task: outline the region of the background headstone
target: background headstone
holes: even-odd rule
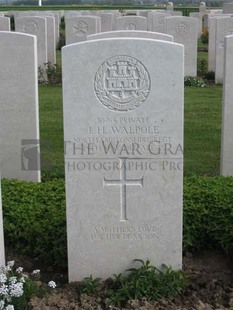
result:
[[[222,128],[221,151],[221,166],[220,171],[221,175],[226,176],[233,176],[233,141],[232,137],[233,129],[233,100],[232,102],[233,94],[233,73],[232,75],[233,69],[233,35],[231,36],[225,36],[225,45],[224,69],[223,92],[223,100],[222,123]]]
[[[165,18],[171,16],[170,13],[170,12],[163,13],[159,12],[160,13],[154,12],[150,12],[148,16],[148,30],[151,31],[162,33],[165,33]]]
[[[39,126],[38,103],[38,85],[36,43],[36,38],[35,36],[14,32],[0,32],[0,91],[2,99],[0,107],[0,144],[1,174],[3,178],[10,178],[36,182],[40,181],[40,164],[39,141]]]
[[[98,22],[97,17],[93,16],[76,16],[78,17],[67,18],[66,21],[66,44],[70,44],[79,42],[86,41],[86,39],[87,35],[95,33],[99,32],[98,31]]]
[[[140,16],[122,16],[124,17],[120,17],[116,18],[115,25],[115,30],[137,30],[146,31],[147,29],[147,18]]]
[[[11,30],[10,23],[10,18],[6,17],[4,17],[0,16],[0,31],[9,31]]]
[[[173,36],[174,42],[183,44],[185,48],[185,59],[184,57],[185,65],[185,76],[197,76],[197,52],[198,30],[198,23],[196,18],[186,17],[168,17],[165,19],[166,25],[166,33]]]
[[[182,254],[182,174],[183,106],[183,46],[175,43],[148,39],[128,38],[89,41],[64,47],[62,53],[63,73],[64,136],[66,148],[66,187],[69,281],[77,281],[90,274],[94,277],[109,278],[113,273],[118,274],[132,266],[132,262],[135,258],[150,259],[152,264],[161,268],[162,263],[177,269],[181,268]]]
[[[47,49],[47,22],[46,18],[34,16],[29,17],[28,15],[28,17],[24,17],[16,18],[15,23],[15,28],[16,32],[26,33],[28,34],[35,35],[37,38],[37,49],[38,63],[38,67],[44,68],[44,64],[48,62]]]
[[[216,29],[215,56],[215,83],[222,83],[223,81],[223,77],[224,57],[224,37],[228,35],[232,35],[233,33],[233,18],[229,17],[225,17],[227,18],[216,18]]]

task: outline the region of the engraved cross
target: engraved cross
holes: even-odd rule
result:
[[[120,158],[120,163],[121,167],[120,172],[120,178],[116,180],[109,180],[105,178],[104,179],[104,186],[120,186],[120,198],[121,212],[121,216],[120,221],[125,221],[129,220],[127,218],[126,199],[126,192],[127,186],[133,186],[137,185],[141,187],[143,187],[143,178],[137,179],[127,179],[126,176],[126,158]]]

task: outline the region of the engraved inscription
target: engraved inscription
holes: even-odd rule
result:
[[[79,21],[81,22],[76,23],[73,28],[73,31],[75,35],[79,36],[83,36],[87,34],[88,30],[88,26],[85,22]]]
[[[120,171],[120,179],[116,180],[109,180],[105,178],[104,179],[104,186],[120,186],[120,196],[121,214],[120,221],[125,221],[129,220],[127,219],[126,200],[126,187],[132,185],[130,186],[134,186],[136,185],[142,187],[143,185],[143,178],[139,179],[127,179],[126,176],[126,168],[125,170],[126,159],[124,158],[120,159],[120,163],[124,162]]]
[[[130,23],[127,27],[126,29],[129,30],[136,30],[137,28],[135,24],[134,23]]]
[[[188,24],[184,22],[182,22],[178,24],[177,25],[175,29],[177,34],[182,35],[186,35],[188,34],[190,29]]]
[[[158,241],[158,234],[161,228],[159,224],[158,227],[152,226],[132,226],[118,227],[120,226],[113,227],[99,226],[95,226],[94,229],[93,233],[90,234],[90,238],[92,241],[107,240],[144,240],[157,239]]]
[[[38,30],[38,26],[36,22],[31,20],[29,20],[25,22],[23,28],[23,32],[25,32],[31,34],[37,34]]]
[[[127,56],[115,56],[105,61],[99,68],[96,74],[94,82],[94,88],[99,101],[107,108],[114,111],[130,111],[140,106],[146,99],[150,90],[150,77],[148,72],[144,65],[134,58]]]

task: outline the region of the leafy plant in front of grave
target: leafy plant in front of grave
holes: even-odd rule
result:
[[[93,293],[99,289],[101,285],[101,279],[99,278],[93,278],[91,274],[89,277],[84,278],[84,280],[83,281],[78,283],[77,288],[78,295],[79,294],[85,293],[88,294]]]
[[[203,80],[201,79],[195,78],[197,77],[186,76],[184,79],[184,86],[187,87],[204,87],[206,86]]]
[[[124,306],[128,300],[137,299],[144,297],[150,300],[157,300],[163,298],[167,298],[175,296],[181,293],[182,290],[187,283],[187,279],[184,274],[180,271],[175,271],[168,267],[163,265],[161,270],[151,265],[149,260],[144,261],[139,259],[135,259],[134,262],[142,265],[138,268],[132,268],[127,270],[125,277],[121,274],[115,277],[111,288],[108,289],[107,293],[108,299],[108,303],[115,306],[120,307]]]
[[[46,63],[44,63],[44,66],[39,66],[38,71],[38,79],[40,84],[46,85],[61,84],[62,82],[62,72],[61,67],[56,64],[53,64],[50,62]]]
[[[215,80],[215,72],[213,71],[208,71],[204,74],[203,78],[206,80]]]
[[[202,77],[207,73],[208,69],[208,64],[206,59],[197,59],[197,72],[198,76],[202,76]]]
[[[209,38],[208,28],[206,27],[205,26],[202,30],[201,40],[203,44],[208,44],[208,36]]]

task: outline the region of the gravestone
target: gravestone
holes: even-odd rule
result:
[[[2,205],[1,188],[1,173],[0,176],[0,267],[3,266],[5,266],[5,255],[4,238],[3,221],[2,212]]]
[[[86,41],[86,39],[87,35],[99,32],[98,29],[98,22],[97,17],[93,16],[76,16],[78,17],[67,18],[66,21],[66,45],[79,42]]]
[[[56,41],[55,24],[55,18],[52,16],[45,15],[44,18],[46,18],[47,24],[47,56],[48,62],[50,62],[52,64],[56,64]]]
[[[185,49],[185,56],[184,58],[185,64],[184,68],[185,72],[185,76],[197,76],[197,52],[198,30],[198,23],[196,18],[186,17],[168,17],[165,19],[166,25],[166,33],[173,36],[174,42],[183,44]]]
[[[87,40],[92,40],[108,38],[127,37],[133,37],[144,38],[160,40],[168,41],[172,42],[173,41],[173,37],[169,35],[154,32],[146,31],[124,30],[126,31],[115,31],[100,33],[87,36]]]
[[[0,144],[1,174],[3,178],[12,178],[36,182],[40,181],[40,166],[39,143],[39,127],[38,104],[38,86],[37,67],[36,40],[35,36],[14,32],[0,32],[0,89],[1,97],[5,99],[1,101],[0,110]]]
[[[137,30],[146,31],[147,29],[147,18],[140,16],[122,16],[124,17],[120,17],[116,18],[115,25],[115,30]]]
[[[233,95],[233,73],[232,75],[233,69],[233,35],[225,37],[225,42],[224,69],[223,92],[223,100],[222,123],[222,128],[221,151],[221,163],[220,174],[224,176],[233,176],[233,156],[232,158],[233,150],[233,141],[232,137],[233,129],[233,103],[232,99]]]
[[[223,3],[223,13],[226,14],[233,14],[233,3],[232,2],[230,3]]]
[[[6,17],[0,16],[0,31],[8,31],[12,30],[10,28],[10,18]]]
[[[174,7],[173,2],[168,2],[166,8],[167,11],[173,11],[174,9]]]
[[[189,16],[193,18],[196,18],[198,22],[198,38],[200,38],[202,34],[202,18],[204,14],[204,13],[191,12],[190,14],[189,12]]]
[[[101,19],[101,32],[103,32],[112,31],[114,27],[114,23],[115,19],[114,14],[110,13],[99,13],[98,15]]]
[[[175,43],[156,40],[136,38],[116,38],[88,41],[64,47],[62,53],[65,156],[68,248],[69,281],[78,281],[91,274],[95,277],[107,278],[132,266],[132,261],[136,258],[145,260],[149,258],[152,264],[158,267],[163,263],[176,269],[181,268],[182,254],[182,178],[183,100],[183,46]]]
[[[28,34],[35,35],[37,38],[37,49],[38,63],[38,67],[44,68],[44,64],[48,62],[47,49],[47,22],[46,18],[34,16],[29,17],[28,15],[28,17],[24,17],[16,18],[15,23],[15,28],[16,32],[26,33]]]
[[[206,11],[206,3],[204,2],[200,2],[199,7],[199,12],[204,14]]]
[[[233,34],[233,18],[231,17],[226,17],[224,18],[216,18],[216,31],[215,52],[215,83],[222,83],[223,81],[223,77],[224,57],[224,37]]]
[[[160,33],[165,33],[165,18],[171,16],[170,13],[170,12],[163,13],[161,12],[152,12],[148,14],[148,30]]]

